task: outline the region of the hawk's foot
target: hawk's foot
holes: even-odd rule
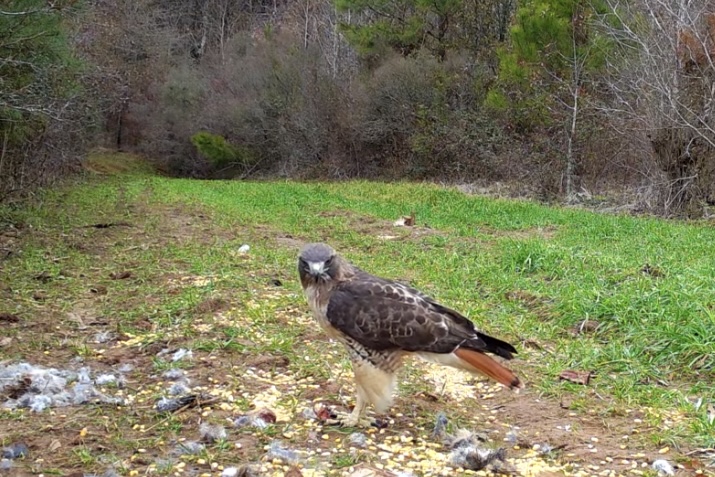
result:
[[[371,427],[382,428],[388,427],[386,421],[366,416],[358,416],[353,413],[333,412],[329,419],[324,420],[325,424],[329,425],[345,427],[367,428]]]

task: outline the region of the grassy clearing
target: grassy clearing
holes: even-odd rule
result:
[[[138,366],[129,383],[138,403],[133,412],[97,410],[65,416],[75,425],[54,424],[53,438],[76,437],[83,426],[89,434],[51,463],[57,471],[102,469],[110,461],[125,474],[154,465],[137,455],[138,446],[163,450],[179,437],[196,438],[196,419],[224,420],[264,402],[286,415],[281,425],[259,433],[239,434],[243,450],[222,442],[187,460],[198,472],[213,472],[211,462],[258,459],[275,436],[296,444],[314,432],[294,423],[305,403],[315,399],[350,404],[349,369],[340,348],[329,345],[308,317],[294,272],[297,244],[306,241],[327,241],[361,267],[381,275],[407,281],[471,317],[481,328],[515,343],[521,355],[514,367],[526,378],[532,400],[542,398],[559,410],[545,411],[542,422],[573,415],[591,433],[590,422],[602,423],[601,441],[611,437],[618,452],[622,433],[629,434],[628,449],[655,453],[666,446],[682,450],[715,446],[715,424],[711,418],[715,372],[715,266],[715,230],[707,223],[686,224],[655,219],[600,215],[580,210],[551,208],[531,203],[466,196],[457,191],[427,184],[244,182],[206,182],[160,178],[135,172],[94,181],[85,185],[47,193],[34,208],[2,211],[5,247],[13,253],[1,263],[0,312],[20,316],[19,324],[3,325],[12,341],[0,348],[1,359],[59,366],[81,357],[88,365],[107,370],[129,360]],[[472,423],[474,405],[447,400],[430,403],[435,383],[411,366],[401,386],[401,417],[395,426],[429,429],[437,408],[449,406],[457,422]],[[194,381],[225,400],[224,406],[195,415],[155,416],[151,408],[167,384],[160,373],[177,366],[191,370]],[[44,425],[23,411],[4,412],[0,426],[9,424],[1,444],[30,435],[42,442]],[[374,460],[359,453],[332,456],[328,473]],[[596,372],[588,387],[558,380],[565,369]],[[192,348],[196,359],[174,363],[158,350]],[[414,210],[418,228],[395,228],[391,222]],[[165,461],[151,472],[173,474],[176,462]],[[513,408],[509,424],[525,427],[539,423],[519,422],[519,409]],[[600,325],[577,334],[573,329],[585,319]],[[102,344],[93,339],[98,332],[114,333],[115,340]],[[331,430],[329,441],[346,437],[343,431]],[[105,437],[111,444],[101,453],[96,448]],[[252,247],[247,255],[237,251],[244,242]],[[515,401],[496,393],[507,407]],[[115,224],[107,228],[93,228],[92,224]],[[21,434],[12,421],[26,425]],[[482,403],[495,393],[484,391]],[[127,272],[127,279],[112,279]],[[558,462],[571,462],[566,454]]]

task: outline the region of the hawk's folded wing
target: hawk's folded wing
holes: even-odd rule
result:
[[[409,287],[359,271],[355,278],[339,284],[332,292],[327,308],[327,317],[330,324],[365,347],[379,351],[397,349],[414,352],[450,353],[461,347],[479,351],[487,351],[509,359],[517,352],[510,344],[484,334],[476,330],[472,322],[460,314],[437,303],[428,297]]]

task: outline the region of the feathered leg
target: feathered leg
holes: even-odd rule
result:
[[[383,371],[368,361],[356,358],[352,363],[355,376],[356,391],[356,404],[351,414],[338,413],[336,418],[327,423],[341,425],[348,427],[382,427],[375,419],[363,416],[368,404],[373,404],[377,412],[384,412],[389,408],[392,402],[392,395],[396,386],[396,374]]]

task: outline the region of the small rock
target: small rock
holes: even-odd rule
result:
[[[250,248],[251,247],[247,244],[242,244],[238,249],[238,253],[242,254],[246,254],[249,252]]]

